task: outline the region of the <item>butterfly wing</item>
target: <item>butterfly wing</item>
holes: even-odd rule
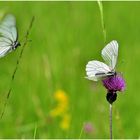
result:
[[[117,62],[118,52],[118,45],[117,41],[114,40],[112,41],[104,47],[104,48],[101,53],[104,60],[109,66],[112,70],[114,70]]]
[[[1,47],[0,50],[0,57],[4,57],[7,53],[11,52],[11,51],[10,47]]]
[[[18,34],[17,36],[16,22],[15,17],[12,15],[7,15],[0,24],[0,57],[2,57],[6,55],[6,54],[12,50],[12,47],[13,43],[17,41],[17,38]]]
[[[101,78],[105,77],[110,74],[108,73],[111,71],[109,67],[104,63],[96,60],[92,60],[94,61],[89,61],[87,65],[86,66],[86,70],[87,78],[90,80],[96,81]]]
[[[1,36],[5,37],[6,38],[7,38],[13,42],[17,40],[17,35],[16,22],[15,17],[12,15],[7,15],[3,20],[0,25],[0,32]]]
[[[10,41],[6,38],[2,37],[0,37],[0,57],[6,56],[4,55],[11,51]]]

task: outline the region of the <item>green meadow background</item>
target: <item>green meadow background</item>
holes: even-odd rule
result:
[[[101,25],[101,20],[99,8],[97,2],[0,2],[0,18],[2,18],[3,14],[10,13],[14,14],[16,18],[19,35],[19,39],[22,45],[23,43],[24,37],[30,23],[32,16],[35,16],[35,21],[31,30],[28,44],[25,48],[12,86],[12,91],[3,117],[0,121],[0,138],[78,138],[109,138],[109,105],[106,99],[106,91],[101,82],[93,82],[86,79],[85,67],[88,61],[95,59],[102,61],[101,55],[101,51],[104,46],[103,31]],[[119,42],[119,56],[116,70],[121,72],[126,81],[126,90],[122,93],[118,93],[118,99],[113,105],[113,138],[140,138],[140,62],[140,2],[103,2],[104,12],[104,19],[107,36],[106,44],[114,39]],[[10,85],[10,80],[16,65],[16,63],[22,47],[19,47],[17,50],[0,59],[0,111],[2,111],[6,99],[6,95]],[[61,120],[59,116],[55,117],[50,116],[50,112],[56,107],[58,103],[54,97],[54,94],[59,90],[64,91],[67,99],[67,112],[70,117],[68,129],[63,129],[59,126]],[[90,123],[93,127],[91,132],[85,132],[84,128],[86,123]]]

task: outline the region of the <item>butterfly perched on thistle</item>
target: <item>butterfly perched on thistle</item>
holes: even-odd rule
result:
[[[118,91],[123,91],[125,88],[125,82],[121,75],[116,72],[115,67],[117,62],[118,54],[118,47],[119,49],[118,42],[114,40],[113,40],[104,47],[101,52],[102,57],[106,63],[106,64],[97,60],[95,60],[89,61],[87,65],[86,66],[86,71],[87,77],[89,80],[98,81],[100,79],[102,80],[103,84],[108,91],[107,98],[107,100],[111,103],[115,101],[117,96],[116,93]],[[112,94],[115,98],[113,100],[112,96]],[[108,97],[109,95],[109,99]],[[110,97],[111,95],[111,99]]]
[[[2,21],[0,23],[0,57],[3,57],[14,50],[19,46],[20,46],[20,44],[18,40],[18,34],[16,26],[16,20],[14,16],[10,14],[6,15]]]

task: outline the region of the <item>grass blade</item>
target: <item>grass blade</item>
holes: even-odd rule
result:
[[[106,44],[106,32],[104,19],[103,6],[103,5],[102,1],[97,0],[99,1],[97,1],[98,4],[100,13],[101,21],[102,30],[103,32],[104,44]]]

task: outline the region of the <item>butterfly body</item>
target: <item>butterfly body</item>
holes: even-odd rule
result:
[[[20,42],[16,41],[12,44],[12,50],[14,50],[19,46],[21,46]]]
[[[112,72],[108,72],[107,75],[110,76],[114,76],[118,73],[115,71],[110,71]]]

